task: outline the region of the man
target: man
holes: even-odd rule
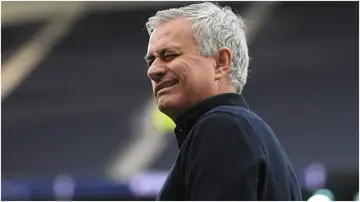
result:
[[[249,62],[248,50],[245,37],[245,29],[244,22],[232,12],[230,8],[224,8],[208,3],[193,4],[182,8],[160,11],[154,16],[150,18],[146,25],[150,36],[146,58],[148,66],[147,74],[151,80],[157,105],[161,111],[171,118],[176,124],[175,133],[180,151],[178,156],[156,200],[289,200],[301,200],[301,193],[298,182],[290,162],[272,130],[262,119],[248,109],[241,93],[246,82]]]

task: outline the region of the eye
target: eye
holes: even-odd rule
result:
[[[145,60],[146,60],[147,67],[149,68],[151,66],[155,59],[156,58],[152,56],[148,56]]]
[[[174,58],[178,56],[177,54],[167,54],[169,55],[165,55],[164,58],[166,61],[170,61],[174,59]]]
[[[151,59],[147,61],[147,66],[150,67],[154,61],[154,59]]]

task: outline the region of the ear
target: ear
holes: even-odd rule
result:
[[[228,74],[232,60],[232,54],[230,49],[226,47],[225,47],[218,49],[218,55],[216,59],[215,78],[215,80],[220,80],[220,79],[228,76]]]

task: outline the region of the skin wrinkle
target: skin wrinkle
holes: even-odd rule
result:
[[[246,25],[243,18],[232,11],[230,7],[221,7],[216,4],[208,2],[196,4],[179,8],[174,8],[166,10],[158,11],[155,16],[150,17],[146,25],[147,30],[150,36],[153,31],[164,23],[175,19],[179,17],[184,17],[191,21],[195,40],[199,46],[197,47],[202,55],[209,56],[214,56],[217,54],[217,50],[225,46],[229,48],[233,55],[228,77],[229,83],[236,91],[236,93],[241,93],[246,83],[250,58],[249,56],[245,33],[246,29]]]
[[[177,84],[162,91],[161,94],[155,95],[155,99],[160,111],[164,113],[174,120],[183,112],[189,108],[210,97],[220,93],[234,92],[229,85],[228,78],[228,73],[231,60],[231,51],[227,48],[221,48],[216,56],[205,56],[200,53],[194,35],[191,21],[183,17],[179,17],[159,25],[152,33],[149,41],[147,57],[151,56],[155,57],[153,62],[148,69],[148,75],[151,80],[153,88],[154,89],[159,82],[165,79],[177,80]],[[165,48],[169,49],[166,55],[174,53],[178,56],[168,59],[160,56],[159,52]],[[178,50],[174,50],[173,46],[178,48]]]

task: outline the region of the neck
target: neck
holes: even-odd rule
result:
[[[220,82],[220,83],[216,92],[216,94],[232,93],[236,93],[236,89],[230,85],[229,86],[228,82]]]
[[[178,109],[171,110],[164,112],[163,112],[175,122],[175,121],[178,117],[189,109],[201,103],[205,100],[211,97],[222,94],[231,93],[236,93],[236,92],[235,88],[230,86],[227,81],[220,81],[218,87],[214,89],[213,89],[212,93],[208,94],[199,95],[199,99],[194,103],[192,103],[188,106],[185,108],[180,110]]]

